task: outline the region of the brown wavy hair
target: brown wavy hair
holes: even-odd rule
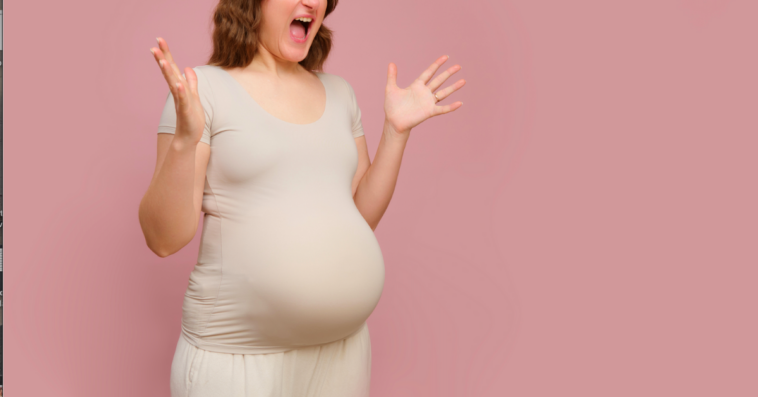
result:
[[[213,51],[206,64],[224,67],[245,67],[251,63],[258,49],[259,39],[258,33],[262,19],[261,0],[220,0],[215,8],[213,17],[214,27],[212,36]],[[313,40],[306,58],[298,63],[309,71],[317,70],[323,72],[323,65],[331,49],[333,31],[324,25],[323,21]],[[327,4],[324,19],[336,8],[338,0],[327,0]]]

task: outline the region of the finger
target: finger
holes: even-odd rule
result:
[[[180,81],[176,81],[174,85],[176,93],[175,98],[176,107],[177,113],[187,111],[189,106],[187,87],[184,83]]]
[[[387,88],[397,88],[397,68],[395,64],[394,63],[390,63],[388,67],[388,73]]]
[[[175,106],[177,111],[187,108],[189,102],[186,94],[187,86],[175,73],[168,64],[162,52],[159,49],[154,51],[159,59],[158,62],[165,79],[174,98]]]
[[[198,85],[197,80],[198,82],[197,76],[195,72],[192,68],[188,67],[184,69],[185,73],[185,79],[189,88],[190,92],[194,95],[198,95]]]
[[[418,80],[422,81],[426,85],[434,74],[435,74],[438,69],[449,57],[446,55],[439,58],[431,65],[419,76]]]
[[[435,106],[432,117],[451,112],[461,107],[463,103],[462,104],[461,100],[450,105],[439,106]]]
[[[182,75],[172,56],[167,43],[165,40],[159,37],[157,39],[159,46],[165,57],[165,58],[170,66],[170,70],[174,72],[178,78],[182,78]]]
[[[164,55],[165,59],[170,63],[174,63],[174,61],[171,53],[170,52],[167,42],[163,39],[159,37],[155,39],[158,41],[158,45],[160,49]]]
[[[151,49],[153,52],[160,69],[163,74],[164,78],[167,82],[172,93],[172,95],[175,91],[175,84],[177,80],[174,74],[170,69],[161,50],[157,49],[153,50]]]
[[[462,67],[459,65],[455,65],[444,72],[431,81],[428,86],[433,93],[436,90],[453,74],[461,70]]]
[[[452,85],[445,88],[445,89],[438,91],[435,93],[437,98],[441,101],[443,100],[454,92],[458,90],[464,86],[466,82],[463,78]]]

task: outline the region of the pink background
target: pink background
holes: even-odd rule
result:
[[[758,100],[758,3],[754,1],[668,0],[351,1],[343,1],[325,23],[336,31],[335,47],[324,70],[345,77],[356,90],[372,159],[381,133],[387,64],[398,64],[398,84],[406,86],[440,55],[450,54],[447,66],[461,64],[464,68],[443,86],[465,77],[468,85],[443,103],[465,102],[458,111],[428,120],[412,132],[393,201],[376,232],[386,260],[386,284],[380,303],[369,320],[373,356],[372,397],[430,396],[758,396],[757,238]],[[5,2],[5,391],[8,396],[168,396],[170,364],[179,333],[182,297],[197,254],[200,235],[178,253],[162,260],[147,248],[136,216],[154,168],[157,124],[168,89],[149,51],[158,35],[167,39],[181,67],[201,65],[210,51],[210,12],[216,0],[172,1],[71,1]]]

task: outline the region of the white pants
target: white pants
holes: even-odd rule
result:
[[[369,397],[371,353],[368,325],[364,324],[361,330],[344,339],[326,344],[295,349],[287,352],[264,354],[234,354],[213,352],[200,349],[189,343],[180,335],[172,365],[170,383],[172,397]]]

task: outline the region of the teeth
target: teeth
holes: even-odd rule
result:
[[[312,18],[300,17],[302,18],[298,18],[294,19],[297,20],[305,22],[312,22]]]

